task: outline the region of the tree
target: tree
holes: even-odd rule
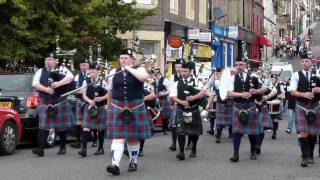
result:
[[[123,46],[120,39],[116,37],[117,31],[122,33],[140,28],[143,19],[154,14],[154,10],[148,10],[144,11],[134,8],[135,2],[129,3],[125,3],[121,0],[50,0],[46,1],[32,0],[0,0],[0,62],[23,60],[28,63],[35,63],[39,65],[45,53],[51,51],[55,51],[56,45],[55,43],[56,35],[60,35],[60,47],[63,49],[69,49],[78,48],[77,59],[86,55],[89,45],[93,45],[102,44],[102,56],[106,58],[111,58],[115,56]]]

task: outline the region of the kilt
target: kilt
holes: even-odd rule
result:
[[[232,104],[228,103],[226,104],[218,103],[217,101],[216,106],[216,125],[218,126],[227,125],[231,125],[232,123],[232,114],[233,108]]]
[[[296,115],[296,119],[295,123],[296,125],[296,129],[297,133],[304,132],[309,133],[307,134],[315,135],[320,134],[320,108],[319,108],[315,111],[317,119],[315,123],[311,125],[308,124],[305,117],[305,111],[301,108],[297,106],[296,107],[295,111]],[[313,109],[317,107],[318,105],[318,103],[314,103],[310,104],[299,102],[297,100],[297,105],[299,105],[307,109]]]
[[[39,128],[42,129],[64,129],[68,128],[73,127],[75,122],[75,118],[73,114],[72,109],[70,102],[64,99],[56,99],[44,100],[40,99],[40,104],[37,108],[39,115]],[[46,112],[48,104],[55,104],[59,102],[63,102],[56,106],[56,114],[54,118],[47,118],[47,114]]]
[[[210,122],[210,126],[211,124],[213,126],[215,122],[216,116],[216,111],[210,111],[209,109],[208,116]]]
[[[79,101],[76,102],[76,114],[75,112],[76,116],[76,124],[78,125],[80,124],[81,126],[83,119],[83,112],[84,108],[80,107],[83,105],[81,105],[83,102],[79,100]]]
[[[83,113],[83,117],[82,126],[83,128],[96,129],[100,131],[100,130],[104,130],[105,128],[106,111],[105,106],[98,107],[98,114],[97,118],[90,118],[90,117],[87,110],[88,110],[89,104],[85,105]]]
[[[202,123],[199,109],[198,108],[198,107],[192,110],[192,122],[187,124],[187,123],[184,122],[182,113],[184,112],[178,107],[177,108],[176,119],[177,135],[198,135],[202,134],[203,129],[202,128]]]
[[[169,120],[169,127],[176,127],[176,117],[177,109],[177,105],[178,104],[174,103],[172,109],[171,116]]]
[[[168,118],[170,117],[172,113],[172,109],[170,103],[168,99],[168,96],[162,96],[164,97],[160,97],[158,98],[161,110],[160,114],[161,118]]]
[[[146,139],[151,137],[151,130],[150,117],[144,104],[143,105],[133,110],[132,109],[133,117],[132,121],[128,123],[124,123],[120,117],[121,109],[111,104],[107,112],[107,117],[105,121],[106,137],[109,139]],[[144,103],[143,99],[139,99],[131,101],[119,101],[112,98],[112,103],[120,107],[127,107],[132,108],[141,104]]]
[[[269,114],[268,109],[266,105],[263,105],[260,110],[258,116],[259,121],[262,123],[262,127],[265,129],[272,129],[273,127],[272,119],[271,118]]]
[[[258,119],[258,113],[256,109],[256,108],[254,108],[248,111],[248,124],[246,125],[241,124],[238,120],[239,117],[237,108],[238,109],[248,109],[254,106],[255,107],[255,103],[254,102],[246,103],[238,103],[234,102],[233,107],[233,115],[232,122],[233,133],[247,134],[250,135],[258,135],[262,133],[263,133],[263,129],[261,123]]]

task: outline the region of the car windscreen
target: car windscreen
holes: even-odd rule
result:
[[[31,83],[29,77],[30,79],[30,76],[22,74],[18,74],[14,75],[0,75],[0,88],[2,92],[20,92],[29,91],[30,83]]]
[[[292,74],[292,72],[290,71],[282,71],[281,76],[280,74],[280,78],[284,78],[285,77],[290,78]],[[279,74],[279,71],[272,71],[272,74]]]

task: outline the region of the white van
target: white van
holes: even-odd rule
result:
[[[281,69],[283,70],[281,74],[280,75],[279,79],[280,81],[284,79],[285,78],[290,78],[293,73],[293,69],[292,64],[290,64],[287,62],[274,62],[276,63],[272,63],[271,73],[274,74],[280,74],[278,73],[282,70]]]

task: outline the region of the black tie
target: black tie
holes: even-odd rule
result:
[[[186,80],[185,78],[184,82],[187,86],[188,83],[187,78]]]
[[[306,71],[306,76],[308,82],[309,80],[309,78],[308,71]]]
[[[244,82],[243,74],[241,73],[240,72],[240,77],[242,82]]]

